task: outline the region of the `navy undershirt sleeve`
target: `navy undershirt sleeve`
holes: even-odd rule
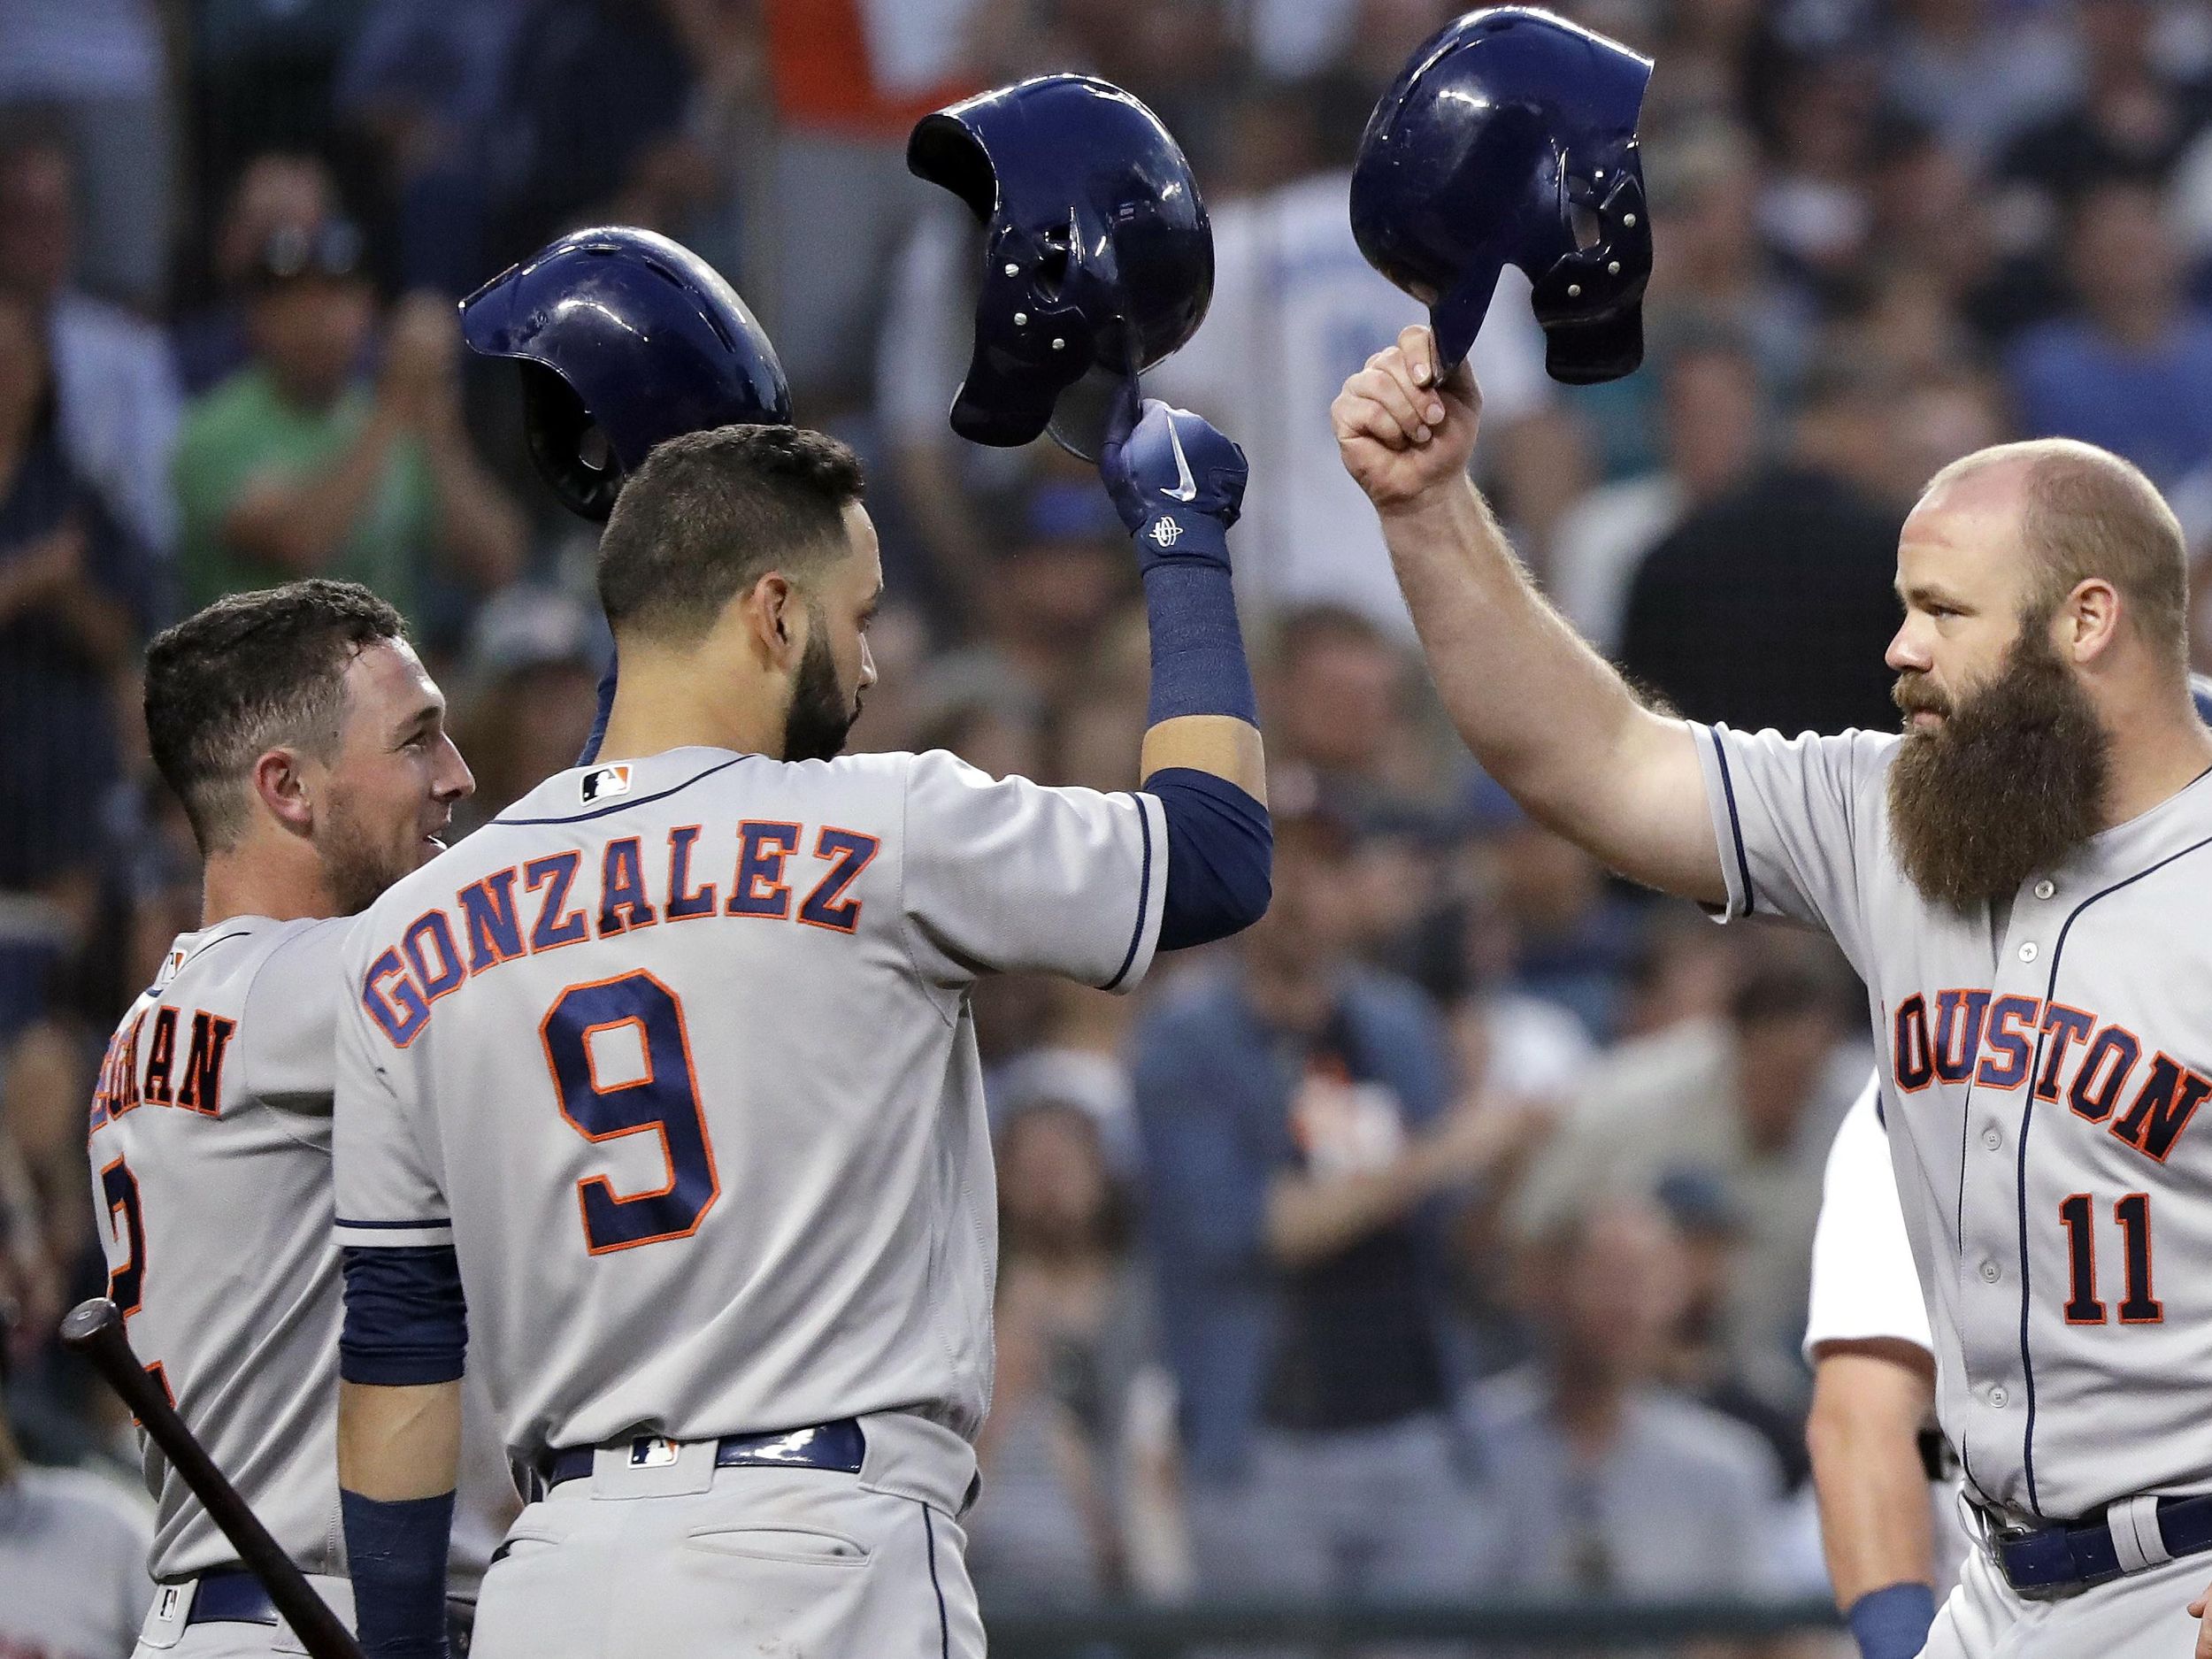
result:
[[[1168,865],[1158,948],[1164,950],[1185,949],[1222,939],[1249,926],[1265,913],[1271,889],[1271,824],[1265,805],[1229,780],[1195,768],[1162,768],[1146,780],[1144,789],[1161,802],[1166,824]]]
[[[368,1385],[407,1386],[454,1381],[462,1376],[465,1362],[466,1310],[455,1250],[449,1246],[344,1249],[345,1306],[340,1344],[341,1374],[344,1381]]]

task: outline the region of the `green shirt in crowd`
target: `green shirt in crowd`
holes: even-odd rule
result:
[[[227,543],[222,534],[223,521],[250,488],[269,478],[288,480],[334,465],[372,412],[373,393],[365,386],[351,387],[326,410],[306,410],[282,399],[265,369],[251,365],[223,381],[187,410],[175,458],[175,477],[182,518],[182,570],[189,605],[195,610],[228,593],[271,586],[288,579],[288,573]],[[359,581],[398,608],[418,625],[421,565],[434,534],[434,491],[419,444],[411,434],[394,442],[365,511],[322,574]]]

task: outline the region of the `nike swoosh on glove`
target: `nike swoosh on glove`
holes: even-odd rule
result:
[[[1098,465],[1102,480],[1148,570],[1161,562],[1229,564],[1225,533],[1237,519],[1249,472],[1240,448],[1194,413],[1147,398],[1133,423],[1126,408],[1106,436]]]

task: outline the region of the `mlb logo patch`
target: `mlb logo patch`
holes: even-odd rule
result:
[[[672,1464],[677,1461],[678,1448],[676,1443],[664,1437],[639,1437],[631,1442],[628,1464],[633,1468],[657,1468]]]
[[[188,953],[181,948],[171,949],[157,976],[154,988],[157,990],[166,986],[182,966]]]
[[[631,769],[627,763],[594,769],[585,773],[580,781],[581,801],[588,804],[626,794],[631,787]]]

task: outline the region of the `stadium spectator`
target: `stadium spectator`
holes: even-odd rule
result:
[[[474,795],[456,806],[456,838],[495,816],[547,777],[574,764],[588,738],[596,710],[596,687],[604,652],[603,623],[578,600],[557,591],[518,585],[488,600],[478,614],[469,655],[471,686],[457,723],[460,743],[477,780]]]
[[[1747,334],[1708,324],[1686,326],[1666,343],[1657,363],[1647,370],[1659,380],[1658,419],[1663,465],[1650,472],[1599,486],[1582,495],[1562,518],[1552,541],[1550,592],[1564,614],[1602,652],[1617,645],[1627,588],[1644,557],[1688,514],[1724,496],[1758,464],[1766,431],[1755,350]]]
[[[1530,1248],[1525,1270],[1540,1356],[1527,1365],[1475,1386],[1468,1407],[1485,1457],[1485,1487],[1505,1523],[1495,1529],[1483,1583],[1497,1593],[1540,1595],[1759,1596],[1777,1588],[1775,1536],[1780,1480],[1770,1452],[1747,1429],[1660,1386],[1659,1368],[1683,1300],[1686,1271],[1678,1238],[1647,1201],[1590,1198],[1559,1217]]]
[[[50,349],[58,436],[77,474],[103,495],[111,513],[151,551],[165,556],[174,545],[178,518],[168,472],[181,402],[166,341],[157,328],[128,312],[87,295],[74,286],[79,234],[73,166],[62,142],[35,130],[0,142],[0,287],[32,305],[46,334]]]
[[[252,158],[233,186],[211,242],[211,264],[216,291],[209,303],[180,317],[171,332],[179,379],[185,395],[196,398],[247,365],[250,349],[247,319],[250,288],[256,262],[271,238],[285,229],[304,236],[337,214],[337,188],[326,165],[311,156],[274,150]]]
[[[1358,117],[1343,131],[1309,134],[1304,147],[1325,162],[1286,185],[1250,196],[1210,203],[1216,248],[1216,282],[1206,323],[1191,342],[1149,378],[1156,395],[1197,410],[1237,436],[1263,488],[1248,492],[1238,571],[1240,599],[1259,615],[1325,604],[1359,611],[1404,640],[1411,630],[1373,514],[1339,463],[1327,410],[1335,388],[1373,350],[1420,315],[1420,307],[1378,277],[1360,255],[1345,211]],[[1506,509],[1540,539],[1582,482],[1579,433],[1556,413],[1524,276],[1509,267],[1471,356],[1484,391],[1485,456],[1494,458]],[[1317,88],[1294,92],[1308,121],[1323,100]]]
[[[764,312],[801,406],[819,411],[851,405],[868,389],[887,278],[925,200],[903,168],[904,141],[916,119],[988,83],[972,75],[971,53],[1010,45],[979,37],[980,0],[769,0],[763,12],[770,84],[779,123],[771,223],[772,280],[764,289]],[[941,426],[957,374],[934,412]],[[1015,8],[1000,7],[996,21],[1017,22]],[[956,291],[934,302],[958,305]]]
[[[226,593],[314,573],[361,580],[399,607],[420,633],[434,575],[444,573],[488,591],[518,575],[525,549],[520,515],[480,465],[462,426],[457,380],[457,327],[450,305],[431,296],[403,300],[389,322],[380,370],[373,385],[357,373],[375,320],[373,295],[360,268],[361,237],[349,222],[330,219],[305,236],[288,227],[274,232],[256,256],[249,313],[254,360],[192,406],[180,444],[176,478],[185,520],[183,572],[188,603],[196,608]]]
[[[1751,478],[1685,520],[1647,555],[1628,590],[1618,655],[1623,668],[1692,719],[1796,733],[1888,728],[1895,724],[1890,672],[1882,661],[1898,615],[1893,584],[1898,534],[1909,499],[1885,499],[1896,482],[1894,401],[1900,388],[1876,365],[1839,359],[1827,363],[1808,388],[1786,449]]]
[[[1640,922],[1634,902],[1608,885],[1603,871],[1586,854],[1525,814],[1496,782],[1478,772],[1468,784],[1464,810],[1473,839],[1469,849],[1503,934],[1494,969],[1502,989],[1569,1013],[1594,1038],[1609,1039],[1615,1030],[1622,978],[1636,948]]]
[[[2067,217],[2067,257],[2079,314],[2044,323],[2020,336],[2011,349],[2007,368],[2020,421],[2027,436],[2073,436],[2109,449],[2133,461],[2161,486],[2172,486],[2212,455],[2212,319],[2188,303],[2185,272],[2164,192],[2147,180],[2113,176],[2084,189]]]
[[[380,191],[394,227],[401,283],[459,296],[473,288],[501,266],[485,249],[486,150],[502,142],[496,115],[531,0],[476,0],[457,6],[447,0],[373,0],[346,51],[334,94],[334,110],[376,150]]]
[[[1990,0],[1901,0],[1894,5],[1882,79],[1892,106],[1932,127],[1961,165],[1978,170],[2024,126],[2056,113],[2077,90],[2079,65],[2064,27],[2047,14],[2023,16]]]
[[[0,892],[35,900],[42,907],[0,924],[0,1041],[36,1012],[46,972],[89,935],[97,893],[100,821],[104,800],[123,767],[113,689],[134,668],[137,648],[162,611],[151,563],[71,465],[58,431],[48,349],[28,304],[0,292],[0,727],[10,734],[0,749]]]
[[[2101,180],[2117,175],[2163,180],[2212,117],[2212,88],[2173,73],[2161,61],[2156,33],[2162,8],[2154,0],[2078,0],[2056,13],[2072,27],[2081,80],[2066,106],[2020,133],[2004,151],[1995,170],[2005,197],[2000,215],[2008,239],[2032,248],[2046,247],[2057,232],[2069,201]]]
[[[1517,1202],[1517,1228],[1523,1238],[1542,1238],[1593,1194],[1618,1193],[1655,1199],[1667,1179],[1698,1174],[1715,1181],[1744,1230],[1728,1295],[1726,1345],[1733,1374],[1761,1396],[1784,1409],[1802,1410],[1809,1379],[1800,1358],[1812,1235],[1826,1152],[1845,1109],[1865,1081],[1866,1051],[1847,1022],[1847,979],[1824,942],[1770,930],[1745,944],[1724,1020],[1688,1022],[1617,1048],[1590,1072],[1557,1136],[1539,1156]]]
[[[995,560],[979,595],[987,639],[1038,697],[1061,702],[1086,667],[1090,646],[1115,611],[1134,598],[1134,569],[1125,529],[1094,476],[1066,476],[1054,468],[1026,494],[1004,554]]]
[[[27,1462],[10,1429],[4,1402],[0,1401],[0,1653],[58,1659],[107,1659],[133,1652],[153,1587],[146,1569],[154,1535],[151,1517],[111,1482],[87,1471],[40,1467]],[[0,1304],[0,1349],[7,1335],[6,1309]],[[7,1369],[0,1352],[0,1379]]]
[[[1355,965],[1346,947],[1358,923],[1345,871],[1356,848],[1349,825],[1275,788],[1274,902],[1233,965],[1176,981],[1137,1031],[1133,1074],[1145,1150],[1149,1230],[1168,1355],[1177,1376],[1193,1537],[1201,1585],[1213,1594],[1442,1594],[1464,1586],[1475,1563],[1477,1519],[1465,1484],[1465,1451],[1448,1416],[1459,1365],[1446,1330],[1444,1225],[1448,1210],[1509,1148],[1518,1118],[1451,1100],[1443,1030],[1415,987]]]
[[[163,18],[154,0],[69,0],[68,4],[15,0],[0,7],[0,121],[13,109],[30,108],[56,122],[73,159],[81,204],[80,279],[91,293],[143,311],[158,311],[168,275],[168,256],[178,216],[174,193],[177,135],[168,111]]]
[[[996,1303],[997,1371],[993,1411],[978,1444],[986,1495],[965,1522],[979,1593],[1012,1605],[1086,1604],[1108,1596],[1168,1594],[1187,1585],[1189,1569],[1173,1489],[1173,1446],[1165,1379],[1158,1366],[1149,1284],[1133,1249],[1127,1123],[1117,1121],[1119,1168],[1097,1104],[1062,1097],[1049,1088],[1038,1093],[995,1090],[1002,1253]],[[1125,1117],[1126,1097],[1102,1104]]]

